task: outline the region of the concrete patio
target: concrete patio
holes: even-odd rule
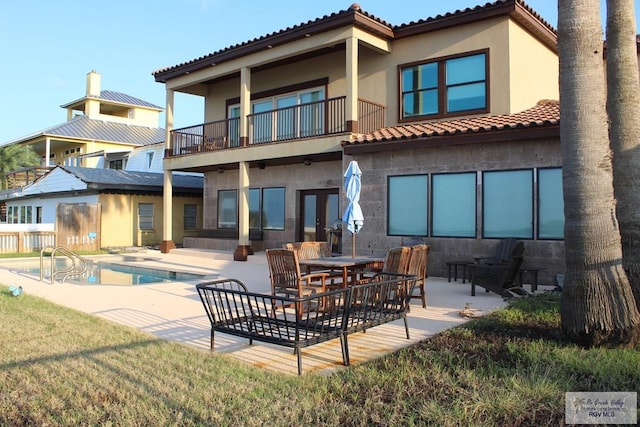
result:
[[[54,283],[40,282],[36,276],[8,270],[8,263],[16,260],[0,261],[0,285],[22,285],[25,294],[36,295],[56,303],[142,330],[163,339],[179,342],[209,352],[210,326],[195,288],[197,281],[162,283],[128,286],[102,285],[82,285],[70,283]],[[503,307],[507,304],[497,295],[480,290],[475,297],[470,297],[470,285],[461,281],[448,283],[446,278],[429,277],[427,281],[427,309],[422,308],[417,299],[412,301],[409,323],[411,339],[407,341],[402,320],[369,329],[366,333],[351,334],[349,338],[351,364],[355,365],[411,345],[444,330],[468,321],[458,313],[469,302],[479,315]],[[122,263],[153,268],[204,274],[207,279],[234,278],[242,280],[251,291],[269,293],[270,289],[268,270],[264,251],[250,256],[246,262],[233,261],[233,254],[229,252],[187,249],[176,249],[167,254],[152,250],[142,250],[131,254],[98,256],[101,261]],[[216,334],[215,350],[255,366],[295,375],[297,371],[296,357],[290,349],[257,342],[250,346],[247,340],[223,334]],[[302,349],[303,373],[317,372],[328,373],[336,369],[343,369],[339,339]]]

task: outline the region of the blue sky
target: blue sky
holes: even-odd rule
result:
[[[55,0],[3,0],[0,4],[0,44],[4,66],[0,68],[0,144],[66,121],[66,111],[59,106],[85,96],[87,73],[94,69],[101,74],[101,88],[125,93],[163,107],[165,103],[164,84],[154,82],[152,74],[155,70],[185,62],[251,39],[346,9],[352,4],[352,0],[295,1],[291,0],[256,0],[234,1],[212,0],[93,0],[89,1]],[[393,25],[397,25],[487,3],[487,0],[362,0],[358,2],[363,10]],[[176,95],[175,128],[203,122],[202,99]],[[555,0],[527,0],[528,4],[555,27],[557,23],[557,8]],[[164,128],[164,114],[159,125]]]

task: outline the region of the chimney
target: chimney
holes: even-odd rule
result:
[[[87,74],[87,82],[86,97],[100,97],[100,78],[101,80],[100,74],[93,70]]]

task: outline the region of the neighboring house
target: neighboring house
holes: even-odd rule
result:
[[[555,30],[521,0],[503,0],[423,20],[417,7],[415,22],[394,26],[362,10],[357,6],[278,31],[153,73],[156,81],[166,84],[168,112],[174,110],[175,91],[205,97],[204,121],[183,129],[171,129],[164,162],[167,178],[177,171],[204,172],[204,229],[199,238],[184,238],[184,246],[235,250],[234,259],[243,261],[252,249],[278,247],[289,241],[326,239],[331,225],[341,216],[347,201],[343,189],[343,173],[351,160],[357,160],[363,172],[360,202],[366,219],[357,239],[357,254],[383,256],[390,247],[417,242],[430,244],[429,274],[443,275],[446,261],[490,253],[501,238],[516,237],[525,240],[526,262],[545,266],[548,276],[561,272],[564,264],[563,216],[558,102],[558,96],[558,61]],[[165,233],[161,250],[168,251],[173,245],[173,236]],[[345,228],[342,245],[350,248],[351,237]],[[171,185],[166,185],[165,198],[171,195]]]
[[[162,220],[164,213],[162,200],[163,174],[146,172],[62,166],[57,166],[33,183],[23,188],[19,196],[7,201],[9,224],[40,223],[54,223],[58,232],[62,229],[59,211],[61,205],[97,205],[102,214],[96,218],[82,218],[82,221],[92,222],[96,225],[92,230],[96,233],[102,247],[144,246],[157,245],[162,241]],[[175,175],[173,183],[172,232],[177,242],[181,243],[184,236],[196,235],[202,224],[202,196],[203,176]],[[73,239],[66,241],[67,237],[59,235],[57,245],[73,246]]]
[[[58,245],[86,249],[77,243],[87,242],[84,227],[65,227],[66,214],[61,214],[61,206],[80,209],[86,206],[96,206],[101,214],[99,218],[92,218],[91,235],[97,234],[101,247],[158,245],[162,239],[163,191],[163,164],[165,131],[157,126],[161,108],[123,93],[100,90],[100,75],[93,71],[87,75],[87,93],[85,97],[61,106],[67,109],[68,121],[6,144],[30,144],[43,158],[42,167],[25,169],[9,173],[9,188],[0,193],[0,200],[6,207],[6,224],[1,225],[0,232],[10,233],[19,231],[40,232],[56,232]],[[180,245],[183,235],[195,235],[202,226],[202,174],[183,173],[173,181],[179,186],[173,194],[172,233]],[[79,216],[93,215],[86,212],[82,211]]]
[[[136,148],[165,141],[165,129],[158,127],[159,116],[163,109],[153,104],[123,93],[100,89],[101,77],[96,71],[87,74],[86,96],[60,106],[67,110],[67,121],[2,144],[7,145],[15,144],[28,145],[42,158],[41,168],[33,168],[34,173],[19,171],[8,175],[10,189],[28,184],[54,166],[58,165],[120,169],[125,169],[128,154]]]

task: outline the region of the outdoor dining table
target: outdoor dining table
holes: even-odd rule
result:
[[[360,256],[353,257],[349,256],[337,256],[335,257],[325,257],[299,260],[299,265],[306,268],[308,273],[313,269],[342,269],[342,274],[343,286],[348,286],[350,276],[355,280],[358,271],[369,269],[373,270],[377,269],[381,269],[384,260],[380,258]]]

